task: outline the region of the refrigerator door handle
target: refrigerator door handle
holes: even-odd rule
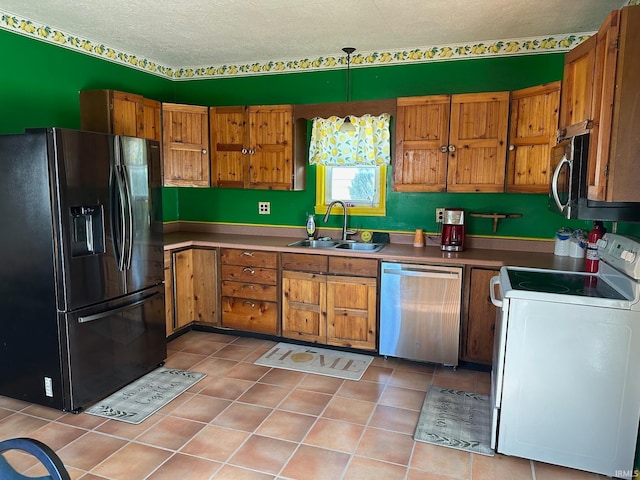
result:
[[[153,293],[145,296],[134,302],[112,309],[98,313],[90,315],[78,317],[78,323],[85,323],[101,319],[123,311],[125,311],[144,303],[153,298],[162,292],[157,291]]]
[[[122,164],[121,169],[123,187],[123,191],[125,199],[124,204],[125,216],[124,220],[125,228],[123,235],[125,243],[123,243],[124,259],[124,269],[130,269],[133,252],[133,215],[131,199],[131,188],[128,179],[127,167]]]

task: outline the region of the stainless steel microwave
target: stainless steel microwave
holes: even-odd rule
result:
[[[568,138],[551,149],[551,169],[553,173],[551,180],[549,192],[549,209],[569,219],[600,220],[609,221],[640,222],[640,203],[634,202],[617,202],[595,201],[587,198],[587,163],[589,151],[589,132]]]

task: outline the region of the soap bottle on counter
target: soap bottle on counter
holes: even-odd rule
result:
[[[309,240],[313,240],[315,238],[316,230],[316,224],[314,216],[311,214],[307,217],[306,228],[307,235]]]

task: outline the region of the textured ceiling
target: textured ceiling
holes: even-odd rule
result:
[[[310,58],[326,55],[342,55],[341,47],[355,46],[359,52],[373,52],[388,49],[403,49],[461,42],[470,42],[596,31],[610,11],[628,4],[627,0],[284,0],[0,0],[0,9],[85,38],[174,67],[213,65],[271,60]]]

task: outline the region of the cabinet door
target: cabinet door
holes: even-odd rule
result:
[[[556,133],[558,126],[558,116],[560,93],[560,81],[511,92],[511,99],[509,137],[509,148],[507,168],[506,192],[547,193],[550,182],[550,161],[551,149],[556,143]]]
[[[465,315],[463,357],[465,361],[487,364],[492,364],[494,329],[497,309],[491,302],[489,294],[490,280],[493,276],[497,275],[498,271],[478,268],[471,268],[470,282],[467,306],[467,315]]]
[[[174,301],[173,276],[172,253],[169,251],[164,251],[164,270],[165,292],[165,306],[166,332],[167,336],[173,333],[175,328],[174,321]]]
[[[122,135],[135,137],[138,136],[138,118],[139,112],[142,113],[142,96],[121,92],[111,91],[111,99],[113,107],[112,119],[113,125],[113,134],[118,135]]]
[[[257,189],[270,189],[289,190],[293,188],[293,108],[289,105],[276,105],[272,106],[249,106],[249,144],[249,159],[248,188]]]
[[[204,107],[163,103],[162,105],[163,125],[164,186],[180,186],[205,187],[210,185],[210,167],[208,147],[208,109]]]
[[[218,324],[217,317],[217,300],[216,251],[212,249],[192,248],[174,253],[173,266],[174,266],[175,324],[177,329],[195,321],[214,325]]]
[[[327,321],[326,310],[326,276],[310,273],[282,271],[282,336],[295,339],[325,344],[327,339],[326,325]]]
[[[566,54],[565,58],[562,88],[559,123],[560,129],[565,129],[569,126],[587,121],[592,119],[592,99],[595,59],[596,36],[592,36]]]
[[[450,131],[450,148],[447,181],[447,190],[453,192],[504,192],[509,108],[509,92],[497,92],[493,93],[452,95]]]
[[[446,95],[399,98],[397,102],[396,125],[396,149],[394,159],[394,191],[400,191],[433,192],[446,190],[450,110],[450,96]]]
[[[141,108],[139,108],[138,116],[137,137],[155,140],[162,143],[161,103],[157,101],[145,98],[141,99]]]
[[[375,278],[327,276],[327,344],[346,347],[372,350],[376,349],[376,297],[377,283]]]
[[[219,187],[244,188],[245,180],[248,176],[248,160],[249,143],[248,132],[249,124],[247,107],[213,107],[209,109],[210,127],[210,137],[212,153],[212,182]]]

